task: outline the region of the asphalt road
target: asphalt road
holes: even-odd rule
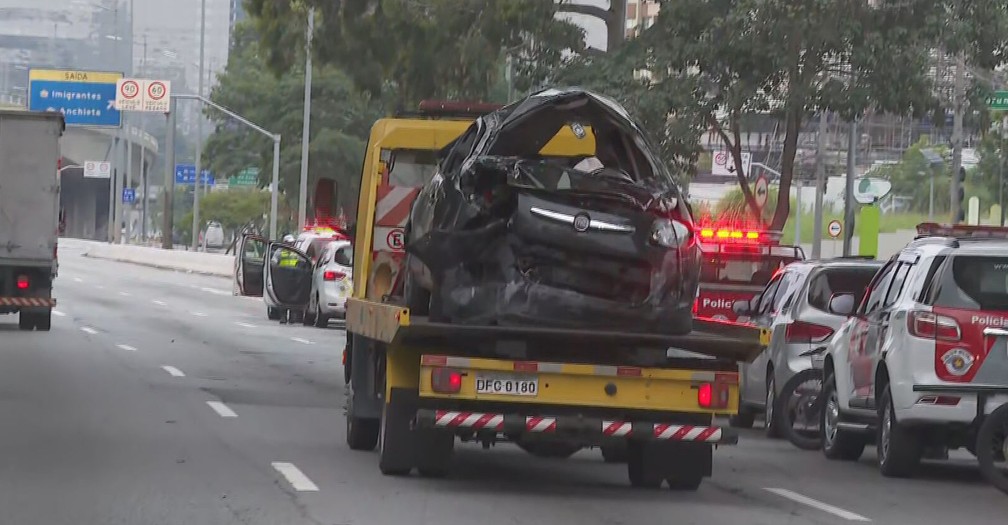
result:
[[[228,280],[83,258],[78,244],[62,240],[57,312],[51,333],[19,333],[13,315],[0,319],[0,524],[95,525],[130,524],[366,524],[370,525],[533,524],[832,524],[865,521],[888,524],[1006,523],[1008,497],[987,486],[969,459],[927,465],[916,480],[887,480],[876,473],[873,449],[857,464],[828,463],[819,453],[798,451],[784,442],[764,440],[758,431],[746,432],[738,446],[716,450],[714,475],[695,493],[632,490],[627,484],[624,466],[604,464],[596,451],[584,451],[567,460],[537,461],[509,444],[493,448],[459,447],[452,475],[448,479],[388,478],[378,473],[376,453],[352,452],[345,446],[343,416],[344,390],[340,357],[344,334],[335,323],[327,330],[268,322],[262,301],[233,297]]]

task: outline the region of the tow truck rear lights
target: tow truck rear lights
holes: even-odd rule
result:
[[[26,275],[19,275],[16,279],[16,288],[20,290],[27,290],[30,286],[30,278]]]
[[[455,369],[447,368],[434,368],[431,372],[431,385],[434,392],[444,394],[454,394],[459,393],[461,389],[463,372]]]
[[[323,276],[324,281],[332,281],[341,280],[345,278],[346,274],[342,272],[330,270],[326,270],[328,271],[324,271]]]
[[[707,409],[716,409],[727,408],[729,399],[729,391],[728,384],[715,381],[715,383],[703,383],[699,385],[697,392],[697,400],[699,407]]]
[[[699,386],[697,397],[699,406],[703,408],[709,408],[712,406],[713,394],[713,387],[711,383],[704,383]]]
[[[801,321],[796,321],[786,326],[785,334],[785,343],[818,343],[823,342],[830,338],[833,334],[833,330],[829,327]]]
[[[961,338],[961,330],[956,320],[950,317],[940,315],[927,311],[917,310],[909,312],[908,319],[908,329],[912,335],[923,338],[944,341],[959,341]]]

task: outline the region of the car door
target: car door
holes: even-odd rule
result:
[[[251,234],[243,234],[236,248],[233,280],[234,284],[234,293],[238,295],[256,297],[262,297],[264,283],[265,257],[269,241],[263,237]]]
[[[888,315],[885,308],[885,300],[900,263],[894,259],[882,269],[873,281],[856,315],[857,320],[851,328],[851,341],[848,352],[849,376],[851,380],[850,405],[857,408],[870,408],[873,378],[874,374],[873,357],[878,351],[879,337],[883,326],[888,327]]]
[[[765,384],[767,353],[764,349],[753,362],[742,365],[743,371],[742,375],[744,383],[743,390],[743,400],[749,403],[760,404],[764,402],[766,393]],[[751,302],[753,306],[752,313],[752,323],[763,328],[769,327],[772,320],[770,314],[775,296],[782,283],[784,276],[783,272],[773,277],[767,284],[762,294],[754,298]]]
[[[311,288],[311,280],[314,272],[314,268],[310,259],[306,254],[288,245],[280,243],[269,243],[266,254],[265,277],[265,293],[272,302],[282,308],[306,310]]]

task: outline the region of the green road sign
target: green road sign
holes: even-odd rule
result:
[[[991,97],[987,99],[987,102],[989,109],[996,110],[1008,110],[1008,91],[996,91]]]
[[[229,177],[228,182],[230,187],[239,186],[248,187],[257,185],[259,177],[259,169],[255,167],[250,167],[242,170],[235,176]]]

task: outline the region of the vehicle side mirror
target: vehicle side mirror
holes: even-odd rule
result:
[[[732,305],[732,311],[739,315],[747,315],[751,313],[750,301],[744,300],[736,300]]]
[[[854,294],[846,293],[841,293],[839,294],[834,294],[829,301],[829,311],[834,314],[848,317],[853,314],[855,306],[855,298]]]

